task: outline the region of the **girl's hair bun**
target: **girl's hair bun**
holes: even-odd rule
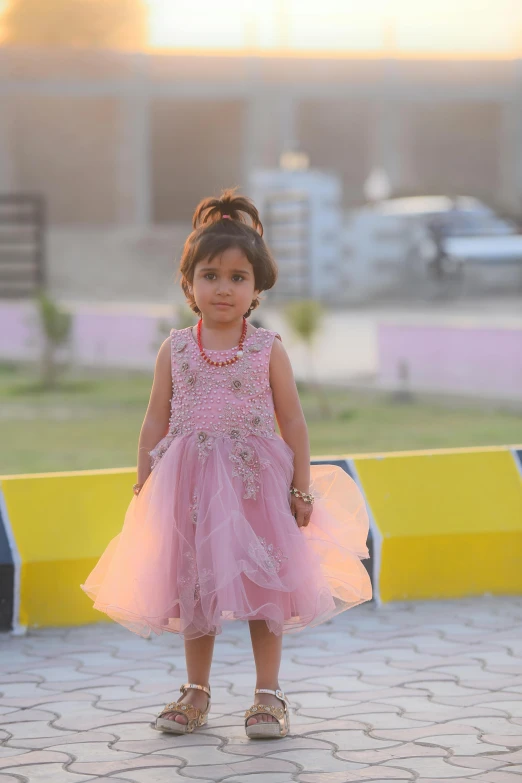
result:
[[[257,208],[247,196],[235,196],[235,189],[225,189],[219,198],[207,198],[201,201],[196,208],[192,222],[194,230],[216,223],[224,218],[252,226],[262,237],[263,228]]]

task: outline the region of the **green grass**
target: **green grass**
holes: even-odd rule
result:
[[[137,372],[81,373],[63,379],[59,389],[51,391],[42,390],[26,368],[3,363],[0,367],[0,474],[6,474],[135,466],[138,436],[150,392],[151,375]],[[522,415],[505,410],[459,404],[453,406],[428,398],[418,399],[410,404],[397,404],[389,394],[327,390],[333,418],[326,418],[321,412],[320,401],[313,392],[299,389],[309,429],[312,455],[452,447],[514,444],[522,442]]]

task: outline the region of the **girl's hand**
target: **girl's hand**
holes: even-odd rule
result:
[[[296,522],[299,528],[308,526],[311,516],[313,507],[311,503],[308,503],[301,498],[291,495],[291,507],[292,513],[296,520]]]

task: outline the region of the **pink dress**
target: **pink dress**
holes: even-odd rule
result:
[[[94,600],[94,607],[141,636],[168,631],[182,634],[187,639],[220,634],[224,620],[264,619],[274,634],[290,632],[320,623],[373,597],[369,576],[361,560],[369,557],[366,543],[369,524],[363,497],[354,481],[339,467],[332,465],[311,466],[311,490],[316,497],[309,525],[299,529],[291,512],[289,488],[293,477],[293,451],[275,430],[273,399],[269,379],[269,359],[276,332],[259,328],[245,340],[243,357],[230,366],[214,367],[203,361],[190,327],[171,331],[173,391],[169,431],[150,453],[153,468],[139,495],[131,499],[121,532],[110,543],[81,588]],[[238,349],[207,351],[215,359],[230,359]]]

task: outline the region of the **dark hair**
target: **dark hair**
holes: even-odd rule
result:
[[[196,208],[193,218],[193,230],[186,240],[180,262],[181,286],[191,309],[197,314],[201,314],[188,287],[193,281],[196,264],[204,259],[211,260],[230,248],[237,248],[241,250],[252,265],[254,271],[255,289],[261,291],[271,289],[277,280],[277,266],[263,238],[263,228],[258,211],[251,200],[245,196],[235,195],[235,189],[227,189],[222,192],[220,198],[207,198],[201,201]],[[261,304],[257,296],[252,302],[245,318]]]

